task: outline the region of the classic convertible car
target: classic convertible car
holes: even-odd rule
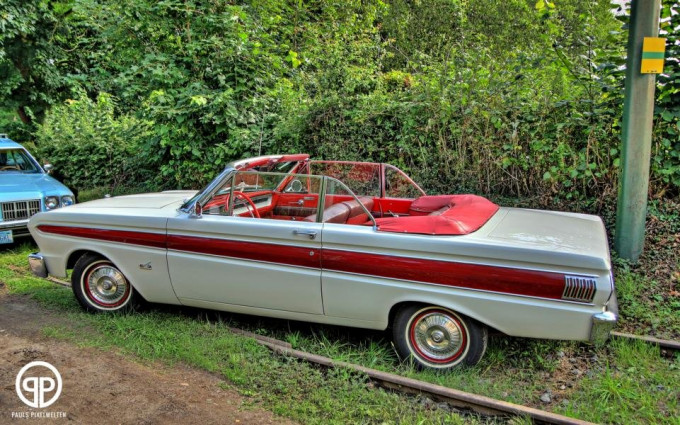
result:
[[[37,276],[66,276],[66,269],[72,269],[72,288],[79,303],[90,312],[108,312],[131,309],[141,300],[289,319],[373,329],[392,328],[397,354],[421,367],[441,369],[477,363],[485,352],[488,329],[515,336],[552,339],[604,341],[617,320],[617,307],[605,229],[598,216],[500,207],[484,198],[472,195],[429,196],[399,169],[387,164],[310,160],[306,154],[257,157],[232,163],[202,191],[176,191],[105,198],[34,216],[28,225],[41,250],[28,259]]]

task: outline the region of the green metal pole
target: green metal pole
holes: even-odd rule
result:
[[[622,127],[622,170],[620,179],[615,236],[615,249],[621,258],[637,261],[643,250],[648,191],[655,84],[656,78],[655,74],[641,74],[642,45],[644,37],[658,37],[660,6],[660,0],[632,0],[627,53],[624,104]]]

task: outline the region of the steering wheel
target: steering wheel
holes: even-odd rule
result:
[[[243,198],[252,208],[252,210],[251,211],[249,207],[246,207],[250,213],[252,217],[261,218],[256,206],[252,200],[249,196],[242,192],[234,192],[235,199],[239,197]]]
[[[21,169],[17,166],[14,166],[10,165],[8,166],[4,166],[0,167],[0,171],[9,170],[19,170]]]

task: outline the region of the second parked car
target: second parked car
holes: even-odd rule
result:
[[[0,134],[0,245],[12,243],[16,237],[29,236],[27,226],[29,218],[37,213],[75,204],[75,196],[67,187],[48,175],[51,168],[49,164],[43,168],[29,152],[21,145],[9,139],[4,134]]]

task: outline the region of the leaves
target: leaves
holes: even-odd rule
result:
[[[72,139],[98,155],[111,148],[129,171],[140,155],[146,164],[134,177],[154,188],[200,188],[234,158],[268,153],[307,152],[318,158],[385,161],[401,166],[432,192],[473,191],[479,193],[583,197],[614,193],[620,160],[620,129],[626,33],[620,29],[626,13],[615,17],[607,0],[527,1],[522,0],[458,2],[435,0],[373,2],[316,0],[304,1],[199,2],[194,0],[42,1],[6,0],[8,12],[0,15],[0,89],[6,109],[0,115],[0,130],[20,131],[11,119],[20,104],[26,117],[41,121],[44,111],[51,110],[35,135],[38,146],[66,161],[70,151],[58,149],[58,139]],[[667,73],[659,76],[651,181],[673,196],[680,186],[680,76],[677,4],[664,0],[661,27],[668,39]],[[90,181],[74,166],[72,179],[80,185],[112,181],[102,170],[88,170],[98,177]],[[130,121],[143,130],[121,139],[122,130]],[[16,64],[30,58],[27,80]],[[30,141],[32,127],[17,135]],[[100,126],[99,130],[80,118],[79,114]],[[76,104],[61,105],[69,96]]]

